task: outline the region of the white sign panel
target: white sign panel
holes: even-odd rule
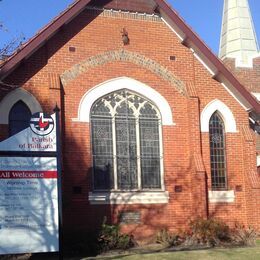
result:
[[[55,113],[51,116],[47,116],[43,113],[35,113],[31,119],[30,123],[30,127],[29,127],[13,136],[0,143],[0,151],[16,151],[23,152],[27,151],[36,152],[56,152],[56,130]]]
[[[58,201],[57,178],[57,158],[46,157],[0,157],[0,249],[0,254],[16,254],[29,252],[33,253],[40,252],[52,252],[59,251],[58,218]]]

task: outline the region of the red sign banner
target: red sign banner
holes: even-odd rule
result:
[[[0,171],[0,179],[57,179],[57,171]]]

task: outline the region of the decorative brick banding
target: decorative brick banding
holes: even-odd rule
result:
[[[126,11],[111,9],[98,8],[93,6],[87,6],[86,9],[87,12],[92,14],[101,16],[105,17],[114,18],[122,18],[126,19],[143,20],[149,21],[162,22],[161,18],[159,15],[153,14],[143,13],[130,11]]]
[[[185,84],[174,75],[166,68],[161,65],[155,61],[144,56],[140,54],[131,52],[124,50],[115,50],[113,51],[109,51],[89,58],[75,65],[71,68],[63,73],[61,77],[62,84],[65,86],[71,81],[78,77],[80,74],[84,73],[90,69],[110,62],[117,61],[128,62],[133,63],[142,67],[154,73],[168,82],[177,89],[179,93],[186,96],[187,92],[185,86]]]

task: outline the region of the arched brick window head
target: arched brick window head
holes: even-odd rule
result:
[[[224,123],[219,113],[216,111],[211,117],[209,123],[209,128],[210,150],[211,173],[211,178],[212,190],[226,190],[227,188],[226,165],[226,156],[225,133],[225,128]]]
[[[31,116],[31,112],[27,105],[22,101],[19,101],[14,104],[9,113],[9,134],[10,136],[14,135],[19,132],[29,127],[30,120]]]

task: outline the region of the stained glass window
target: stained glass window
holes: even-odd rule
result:
[[[10,111],[9,116],[9,132],[10,136],[11,136],[29,127],[30,117],[31,119],[31,113],[29,109],[25,103],[21,101],[18,101],[18,102],[14,104]]]
[[[225,136],[225,132],[224,123],[221,117],[218,112],[216,112],[211,116],[209,124],[210,146],[210,150],[211,172],[211,177],[212,189],[215,190],[223,190],[227,189],[226,165],[226,157]]]
[[[162,152],[160,149],[160,142],[161,118],[158,109],[148,100],[136,94],[124,89],[111,93],[97,100],[94,104],[91,111],[92,139],[92,143],[94,182],[94,190],[106,190],[110,189],[119,190],[132,190],[161,189],[161,168]]]

